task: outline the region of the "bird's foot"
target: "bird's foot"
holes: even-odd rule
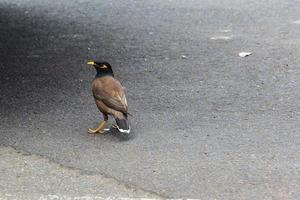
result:
[[[88,132],[88,133],[93,134],[99,133],[103,133],[106,131],[102,130],[105,128],[106,122],[107,121],[102,121],[96,129],[90,129],[89,127]]]
[[[106,132],[104,131],[97,131],[97,129],[90,129],[89,127],[88,132],[88,133],[93,134],[100,134]]]
[[[111,128],[116,129],[118,128],[118,125],[114,124],[112,124]]]

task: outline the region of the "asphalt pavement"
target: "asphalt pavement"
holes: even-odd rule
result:
[[[263,1],[247,0],[188,0],[184,1],[174,0],[159,1],[113,0],[104,1],[70,0],[45,1],[35,0],[0,0],[0,145],[9,146],[48,159],[65,167],[75,168],[93,174],[102,174],[119,182],[163,197],[176,198],[222,199],[300,199],[300,57],[300,2],[296,0],[267,0]],[[89,86],[96,72],[85,64],[88,59],[100,59],[110,62],[117,76],[125,87],[130,111],[133,115],[131,122],[134,133],[129,139],[110,131],[100,135],[87,135],[87,128],[96,126],[102,116],[96,108]],[[249,57],[239,57],[239,52],[253,52]]]
[[[105,199],[124,200],[130,198],[139,199],[144,198],[151,199],[161,199],[161,197],[151,193],[131,187],[116,180],[100,174],[94,174],[84,173],[78,169],[65,167],[40,156],[32,155],[22,151],[16,150],[10,147],[0,147],[0,199],[3,200],[57,200],[101,200]]]

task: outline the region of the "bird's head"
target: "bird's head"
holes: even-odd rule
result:
[[[93,66],[95,68],[97,72],[96,77],[107,75],[111,75],[114,76],[111,65],[107,62],[103,61],[90,61],[86,64]]]

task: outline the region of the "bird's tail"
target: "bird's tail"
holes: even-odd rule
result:
[[[129,134],[130,132],[130,127],[129,122],[126,114],[123,118],[115,118],[116,122],[118,127],[117,128],[120,132]]]

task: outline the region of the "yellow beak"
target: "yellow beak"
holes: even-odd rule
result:
[[[89,65],[95,65],[95,62],[94,61],[90,61],[86,63]]]

